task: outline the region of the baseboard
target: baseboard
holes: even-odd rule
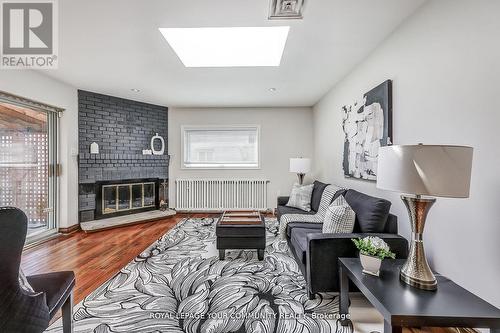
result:
[[[25,245],[23,249],[23,250],[27,250],[38,246],[43,244],[49,241],[57,238],[61,236],[61,234],[59,233],[55,233],[47,237],[30,243]]]
[[[69,234],[77,231],[80,230],[80,224],[76,224],[69,227],[64,228],[60,228],[58,229],[59,233],[64,234]]]

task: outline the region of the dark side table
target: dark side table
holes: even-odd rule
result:
[[[393,260],[387,259],[383,261],[379,277],[363,274],[359,258],[340,258],[339,262],[340,284],[340,314],[348,315],[349,306],[349,279],[354,283],[368,300],[384,317],[384,333],[396,332],[401,333],[403,327],[453,327],[476,328],[489,328],[492,333],[500,333],[500,310],[441,275],[437,274],[438,287],[437,291],[427,291],[414,288],[407,285],[399,280],[399,270],[406,260]]]

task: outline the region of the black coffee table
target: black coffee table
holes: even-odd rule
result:
[[[258,251],[258,260],[263,260],[264,256],[264,250],[266,245],[265,228],[265,221],[263,216],[257,211],[243,211],[241,212],[224,212],[216,225],[216,247],[219,251],[219,259],[224,261],[226,249],[254,249]]]
[[[348,296],[349,280],[353,282],[370,302],[384,316],[384,332],[402,332],[402,327],[456,327],[479,328],[490,328],[491,332],[500,333],[500,310],[441,275],[437,274],[438,291],[427,291],[414,288],[407,285],[399,280],[399,270],[406,260],[384,260],[382,266],[379,278],[363,274],[359,258],[340,258],[339,262],[340,284],[340,314],[348,314],[349,300]]]

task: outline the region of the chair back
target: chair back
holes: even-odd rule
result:
[[[20,209],[11,207],[0,207],[0,323],[0,332],[14,332],[18,333],[31,332],[42,332],[47,328],[50,320],[48,306],[46,300],[46,294],[42,292],[31,294],[26,292],[20,287],[18,279],[22,253],[25,242],[27,231],[27,217]]]
[[[22,253],[25,242],[27,231],[27,218],[23,211],[17,208],[11,207],[0,207],[0,284],[5,288],[11,288],[13,287],[17,289],[19,285],[18,281],[18,277]]]

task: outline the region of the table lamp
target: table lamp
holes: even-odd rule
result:
[[[290,166],[289,171],[297,174],[299,180],[299,184],[302,185],[303,183],[304,177],[306,173],[310,172],[311,166],[311,162],[309,158],[290,158]]]
[[[436,278],[430,269],[425,256],[423,240],[423,233],[427,215],[430,208],[437,200],[432,196],[458,198],[468,198],[469,194],[473,148],[464,146],[434,145],[397,145],[381,147],[379,151],[378,161],[377,188],[404,193],[401,197],[408,211],[412,232],[409,257],[400,270],[400,279],[413,287],[426,290],[437,290]]]

